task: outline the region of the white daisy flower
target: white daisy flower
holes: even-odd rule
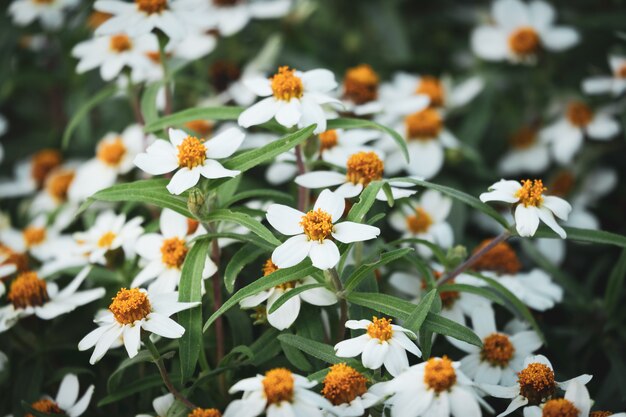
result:
[[[354,417],[359,417],[364,415],[366,410],[380,401],[380,397],[367,390],[367,378],[353,368],[344,363],[340,363],[331,366],[323,381],[322,395],[332,403],[333,407],[326,412],[325,416]]]
[[[537,174],[543,172],[548,168],[550,161],[550,152],[546,143],[540,139],[537,129],[526,125],[516,132],[510,139],[510,150],[504,155],[498,164],[498,171],[506,175],[522,173],[524,172]]]
[[[180,40],[171,40],[165,48],[166,53],[171,53],[172,57],[180,58],[187,61],[195,61],[211,53],[217,45],[218,38],[214,33],[203,30],[187,30],[186,35]]]
[[[50,320],[63,314],[67,314],[80,306],[87,304],[104,296],[105,292],[104,288],[95,288],[78,292],[78,288],[92,269],[87,267],[82,269],[74,279],[64,288],[60,290],[56,283],[47,281],[41,278],[37,272],[29,271],[21,273],[11,282],[7,295],[8,305],[0,307],[0,332],[4,332],[14,325],[19,319],[33,315],[45,320]]]
[[[290,327],[296,320],[299,314],[300,308],[303,301],[316,306],[329,306],[337,303],[337,298],[335,294],[326,288],[321,287],[304,291],[291,298],[276,310],[272,313],[267,314],[267,320],[273,327],[279,330],[283,330]],[[312,276],[296,282],[288,282],[245,298],[239,302],[241,307],[246,309],[258,307],[262,303],[267,301],[266,311],[269,311],[274,303],[284,294],[299,286],[318,283]],[[267,276],[279,269],[269,258],[264,265],[263,270],[263,276]]]
[[[471,38],[471,45],[473,52],[481,58],[490,61],[502,61],[534,63],[538,54],[542,48],[552,52],[558,52],[571,48],[579,42],[580,38],[579,33],[571,27],[554,25],[556,14],[554,8],[547,2],[536,0],[528,3],[518,0],[497,0],[492,3],[491,16],[495,24],[480,26],[473,31]]]
[[[367,152],[376,150],[374,147],[365,145],[368,142],[380,138],[381,133],[377,131],[369,129],[352,129],[348,130],[340,129],[331,129],[323,132],[318,135],[319,143],[319,155],[325,162],[335,163],[348,155],[359,152]]]
[[[370,389],[374,392],[382,396],[392,395],[385,403],[391,410],[391,417],[407,417],[430,416],[447,417],[451,415],[469,417],[477,417],[481,416],[479,404],[480,400],[471,382],[459,369],[459,362],[453,362],[445,356],[442,358],[432,357],[428,361],[412,366],[390,381],[377,384]]]
[[[90,385],[80,399],[78,399],[79,391],[79,382],[77,376],[73,374],[66,374],[62,380],[55,398],[53,400],[50,396],[45,396],[39,400],[29,405],[35,410],[45,414],[49,413],[66,415],[69,417],[77,417],[81,415],[87,410],[93,394],[94,389],[94,385]]]
[[[302,72],[283,66],[270,78],[247,78],[244,82],[246,86],[258,96],[266,98],[248,108],[239,116],[238,123],[244,128],[265,123],[275,117],[277,122],[283,126],[290,128],[296,125],[300,128],[314,124],[318,124],[314,132],[318,134],[326,130],[327,117],[321,105],[326,104],[334,104],[341,105],[341,102],[327,94],[337,87],[333,72],[323,69],[318,69]]]
[[[626,56],[610,55],[608,58],[609,65],[612,72],[612,76],[596,76],[585,79],[582,83],[582,89],[587,94],[600,94],[609,93],[615,96],[621,95],[626,89]]]
[[[563,382],[559,382],[555,381],[554,370],[549,360],[543,355],[528,356],[523,363],[523,368],[518,374],[518,379],[517,384],[507,387],[485,384],[480,384],[479,387],[488,394],[494,397],[501,398],[510,398],[512,401],[504,412],[500,413],[497,417],[503,417],[513,412],[521,407],[539,405],[555,395],[557,387],[566,391],[571,383],[575,383],[585,385],[591,380],[592,376],[584,374],[570,380]]]
[[[68,202],[72,205],[77,202],[70,201],[69,190],[74,180],[76,173],[76,168],[81,164],[75,160],[64,164],[54,169],[48,174],[40,191],[36,194],[31,203],[29,209],[30,214],[35,216],[41,213],[49,214]],[[68,207],[68,210],[75,210]]]
[[[169,410],[175,402],[175,398],[172,393],[167,393],[167,394],[157,397],[152,401],[154,411],[155,411],[157,416],[167,416]],[[153,417],[152,415],[148,414],[139,414],[135,417]]]
[[[378,98],[379,77],[369,64],[362,64],[355,67],[348,68],[345,74],[343,82],[343,87],[342,100],[345,112],[350,113],[358,117],[367,116],[381,112],[384,108],[383,104]]]
[[[134,288],[130,289],[122,288],[112,300],[107,314],[100,317],[96,322],[100,326],[83,338],[77,346],[81,352],[95,347],[90,360],[92,365],[101,359],[118,338],[122,337],[125,347],[130,358],[136,356],[140,348],[141,329],[165,338],[176,339],[181,337],[186,329],[168,317],[178,312],[198,306],[201,302],[178,302],[178,292],[159,293],[157,294],[141,289]]]
[[[512,180],[501,180],[489,187],[489,191],[480,195],[481,202],[500,201],[515,205],[515,224],[518,234],[523,237],[530,237],[534,235],[541,220],[562,238],[566,238],[566,232],[554,219],[555,214],[559,219],[566,220],[572,208],[568,202],[558,197],[544,195],[546,188],[541,180],[523,180],[522,183]]]
[[[361,355],[362,363],[366,368],[375,370],[384,365],[387,371],[393,376],[398,375],[409,367],[407,351],[419,357],[421,356],[421,351],[407,335],[415,339],[416,335],[411,331],[400,326],[391,324],[391,319],[373,317],[373,321],[365,320],[349,320],[345,323],[348,329],[361,329],[366,330],[365,334],[337,343],[334,348],[336,356],[349,358]]]
[[[268,208],[266,216],[270,224],[281,233],[291,237],[273,251],[271,260],[280,268],[286,268],[298,264],[308,256],[315,267],[323,270],[332,268],[339,262],[340,254],[337,246],[331,237],[342,243],[350,243],[374,239],[381,233],[379,228],[372,226],[348,221],[336,223],[344,213],[345,199],[327,189],[321,192],[313,208],[306,214],[285,205],[273,204]]]
[[[71,240],[70,236],[61,234],[61,231],[66,228],[72,219],[61,215],[57,216],[52,224],[48,225],[48,216],[41,214],[31,221],[28,226],[21,230],[9,228],[0,231],[0,241],[17,253],[28,253],[32,255],[40,261],[45,261],[54,257],[62,247],[66,243]]]
[[[540,406],[532,406],[524,409],[524,417],[537,417],[558,415],[570,417],[588,417],[592,405],[592,401],[586,386],[578,381],[572,381],[568,386],[565,393],[564,398],[554,398],[549,400]]]
[[[540,132],[542,140],[550,146],[555,160],[563,165],[570,164],[575,155],[579,152],[582,147],[585,136],[598,141],[607,141],[616,135],[620,130],[620,125],[611,113],[610,109],[601,109],[595,112],[587,105],[580,101],[573,101],[568,105],[564,116],[545,128]]]
[[[450,225],[446,220],[449,215],[452,205],[452,199],[434,190],[426,190],[422,194],[418,202],[413,201],[392,212],[389,217],[389,223],[397,231],[402,233],[402,238],[417,238],[431,242],[445,249],[451,248],[454,241],[454,237],[452,229]],[[416,248],[421,255],[425,257],[432,257],[432,251],[427,246],[420,244],[415,244]]]
[[[223,417],[255,417],[264,413],[268,417],[295,416],[324,417],[322,409],[327,410],[332,407],[331,403],[323,397],[309,390],[317,385],[317,381],[311,381],[284,368],[278,368],[267,371],[264,375],[259,375],[239,381],[229,389],[229,393],[244,392],[242,399],[231,402],[226,409]]]
[[[274,161],[270,163],[265,173],[265,178],[271,185],[279,185],[284,184],[293,179],[298,174],[298,170],[296,162],[296,156],[294,150],[290,150],[277,156]]]
[[[50,30],[60,29],[64,22],[64,14],[68,8],[71,8],[79,4],[80,0],[14,0],[9,7],[8,12],[12,17],[15,24],[19,26],[26,26],[38,19],[44,28]]]
[[[159,221],[161,233],[148,233],[140,237],[135,245],[135,249],[141,258],[140,264],[143,268],[133,280],[130,287],[138,287],[150,282],[148,289],[152,292],[172,292],[177,288],[182,274],[182,267],[190,247],[190,241],[199,234],[207,232],[198,223],[179,214],[169,209],[163,209]],[[202,275],[203,279],[207,279],[218,270],[207,254]]]
[[[9,198],[26,196],[32,194],[44,185],[46,178],[53,170],[61,165],[62,161],[62,155],[57,149],[43,149],[34,154],[28,159],[17,163],[14,170],[16,177],[12,180],[0,179],[0,198]]]
[[[177,170],[167,186],[169,192],[178,195],[196,185],[202,176],[209,179],[232,177],[238,175],[240,171],[226,169],[217,159],[227,158],[237,151],[245,137],[244,133],[237,128],[231,128],[215,136],[211,140],[203,141],[180,130],[174,129],[169,130],[170,142],[162,140],[157,140],[143,153],[138,154],[134,160],[135,165],[152,175],[161,175]]]

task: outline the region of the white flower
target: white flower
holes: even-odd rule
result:
[[[402,238],[415,238],[424,240],[437,245],[444,249],[448,249],[452,246],[454,239],[452,228],[446,220],[450,212],[452,205],[452,199],[434,190],[427,190],[423,192],[419,202],[411,202],[410,204],[402,205],[400,209],[392,212],[389,218],[389,223],[393,228],[402,233]],[[420,244],[416,244],[416,247],[422,256],[427,257],[432,256],[432,251],[427,246]]]
[[[167,416],[169,410],[175,402],[175,397],[171,393],[167,393],[167,394],[157,397],[152,402],[154,410],[157,416]],[[152,415],[146,414],[139,414],[135,417],[153,417]]]
[[[571,383],[586,385],[591,380],[592,376],[584,374],[570,380],[563,382],[557,382],[554,378],[554,371],[550,362],[545,356],[541,355],[527,357],[524,362],[522,371],[518,372],[518,380],[517,384],[507,387],[485,384],[480,384],[479,387],[491,396],[499,398],[508,398],[513,400],[504,412],[500,413],[497,417],[502,417],[511,413],[521,407],[528,405],[536,405],[541,403],[556,394],[556,387],[567,390]]]
[[[566,220],[573,207],[567,202],[559,197],[543,195],[546,190],[541,180],[522,180],[523,184],[512,180],[501,180],[489,187],[489,191],[480,195],[481,202],[500,201],[516,205],[515,212],[515,226],[519,235],[525,237],[533,236],[537,230],[540,220],[553,230],[562,238],[566,238],[566,233],[562,227],[558,225],[554,217],[556,215],[559,219]]]
[[[567,387],[565,394],[563,399],[551,399],[541,406],[532,406],[524,409],[524,417],[541,417],[544,415],[552,415],[559,414],[574,417],[588,417],[592,405],[592,401],[585,385],[578,381],[572,381]]]
[[[390,319],[373,317],[373,321],[365,320],[349,320],[345,323],[348,329],[364,329],[366,333],[357,337],[340,342],[334,346],[336,356],[349,358],[361,355],[363,366],[370,369],[378,369],[383,365],[392,376],[398,375],[409,367],[407,351],[417,356],[421,356],[421,351],[409,338],[407,334],[413,338],[417,338],[413,332],[398,325],[392,325]]]
[[[87,304],[104,296],[105,292],[104,288],[95,288],[78,292],[78,288],[86,278],[92,268],[87,267],[82,269],[74,279],[64,288],[60,291],[57,284],[40,278],[38,273],[33,271],[23,272],[11,282],[7,297],[9,304],[0,308],[0,332],[4,332],[11,327],[21,318],[34,315],[44,320],[49,320],[72,311],[78,307]]]
[[[538,173],[542,172],[549,166],[550,160],[550,153],[547,145],[544,140],[540,140],[537,130],[531,127],[523,127],[512,136],[510,142],[510,149],[502,158],[498,164],[498,170],[505,175],[516,174],[524,172],[533,173]]]
[[[479,406],[480,400],[472,385],[471,381],[459,370],[459,363],[450,361],[447,357],[440,358],[432,357],[427,361],[411,367],[390,381],[377,384],[372,387],[371,391],[382,396],[393,395],[384,403],[391,408],[391,417],[409,417],[428,416],[447,417],[451,415],[467,417],[478,417],[482,415]]]
[[[371,129],[352,129],[348,130],[340,129],[331,129],[321,133],[318,136],[320,144],[319,154],[324,161],[336,164],[340,161],[344,160],[349,155],[359,152],[377,151],[374,147],[364,145],[368,142],[380,138],[381,133]],[[338,165],[343,165],[345,162]]]
[[[17,163],[14,168],[15,176],[13,180],[0,179],[0,198],[19,197],[29,195],[33,193],[39,188],[43,186],[47,177],[53,170],[61,165],[62,161],[62,155],[57,149],[42,149],[34,154],[28,159]]]
[[[14,23],[20,26],[25,26],[38,19],[44,28],[52,30],[60,28],[64,21],[64,13],[65,9],[73,7],[79,4],[80,0],[53,0],[49,1],[27,0],[14,0],[9,7],[8,11],[12,16]]]
[[[533,63],[541,48],[554,52],[562,51],[570,48],[578,43],[580,37],[577,31],[571,27],[554,25],[555,15],[555,10],[549,3],[538,0],[534,0],[527,4],[519,0],[495,0],[492,5],[491,16],[496,24],[480,26],[473,31],[471,38],[471,45],[474,53],[483,59],[491,61],[503,61]]]
[[[209,179],[213,179],[237,176],[240,171],[226,169],[217,159],[228,158],[237,150],[243,141],[245,136],[243,132],[237,128],[231,128],[204,142],[197,138],[189,135],[182,130],[170,129],[169,134],[170,142],[162,140],[157,140],[143,153],[137,155],[134,162],[139,168],[153,175],[161,175],[177,170],[166,188],[173,194],[179,194],[196,185],[202,176]]]
[[[343,363],[339,363],[331,366],[329,371],[324,378],[321,392],[334,406],[324,414],[327,417],[333,416],[346,417],[359,417],[365,415],[365,410],[376,404],[380,401],[380,397],[367,389],[367,378],[353,368]]]
[[[37,192],[30,205],[29,211],[31,215],[35,216],[42,213],[49,214],[53,212],[68,203],[61,211],[66,211],[71,212],[71,216],[74,217],[77,209],[75,201],[71,201],[69,194],[69,190],[76,176],[76,168],[82,164],[78,161],[69,161],[54,169],[48,174],[40,191]]]
[[[362,64],[348,69],[347,69],[344,77],[342,89],[342,100],[345,112],[354,114],[356,116],[367,116],[379,113],[384,110],[384,103],[378,100],[379,77],[369,64]]]
[[[105,135],[96,146],[96,157],[87,161],[77,169],[75,176],[69,189],[69,197],[75,201],[84,200],[98,191],[114,185],[119,175],[124,175],[134,168],[133,160],[144,149],[144,135],[141,125],[131,125],[120,134],[111,132]]]
[[[242,399],[233,401],[229,404],[224,413],[224,417],[254,417],[264,413],[268,417],[296,416],[323,417],[322,409],[330,409],[333,405],[320,395],[308,390],[318,384],[316,381],[310,381],[305,377],[295,374],[284,368],[278,368],[267,371],[264,376],[260,375],[242,380],[238,382],[230,388],[229,393],[244,391]]]
[[[554,307],[556,303],[562,302],[563,296],[563,289],[552,281],[551,277],[543,270],[536,268],[528,272],[511,275],[507,274],[499,276],[497,281],[518,297],[524,304],[533,309],[540,311],[544,311]]]
[[[325,131],[327,117],[322,107],[323,104],[339,104],[342,103],[327,94],[337,86],[333,72],[323,69],[318,69],[302,72],[284,66],[279,68],[278,72],[270,78],[252,77],[244,80],[245,85],[258,96],[267,97],[247,109],[239,115],[238,123],[245,128],[267,122],[275,117],[278,123],[288,128],[295,126],[302,128],[317,123],[314,133],[318,134]]]
[[[281,233],[291,237],[273,251],[272,260],[279,268],[286,268],[298,264],[308,256],[315,267],[323,270],[332,268],[339,262],[340,254],[337,246],[331,237],[342,243],[350,243],[372,239],[380,235],[380,230],[376,227],[348,221],[336,223],[343,214],[346,200],[329,190],[322,190],[313,208],[306,214],[285,205],[273,204],[268,208],[266,216],[270,224]]]
[[[130,359],[136,356],[140,347],[141,329],[163,337],[173,339],[180,338],[186,329],[168,317],[178,312],[198,306],[200,302],[178,302],[178,293],[174,292],[154,294],[143,289],[128,289],[122,288],[113,299],[108,312],[97,319],[98,327],[83,338],[78,345],[78,350],[83,351],[95,347],[89,362],[93,364],[102,358],[117,339],[121,336]]]
[[[626,56],[610,55],[608,58],[610,68],[612,72],[612,76],[597,76],[588,78],[583,80],[582,87],[583,91],[587,94],[598,94],[609,93],[615,96],[621,95],[626,89]]]
[[[61,382],[55,399],[45,396],[39,400],[31,404],[31,407],[38,411],[45,413],[58,413],[72,417],[77,417],[81,415],[87,410],[93,394],[94,389],[94,385],[90,385],[80,399],[78,399],[79,391],[79,382],[77,376],[73,374],[66,374]]]
[[[0,240],[16,253],[29,253],[39,260],[44,261],[51,259],[61,250],[64,244],[71,240],[70,236],[61,234],[61,231],[71,222],[72,218],[64,215],[58,215],[54,220],[53,224],[48,225],[48,215],[41,214],[31,221],[29,225],[22,230],[18,230],[11,228],[0,230]],[[69,213],[58,213],[61,214],[71,214]]]
[[[187,30],[185,37],[180,40],[171,40],[166,47],[165,51],[172,54],[172,57],[180,58],[189,61],[195,61],[207,55],[213,51],[217,45],[217,37],[215,34],[201,30]],[[158,52],[158,47],[156,49]]]

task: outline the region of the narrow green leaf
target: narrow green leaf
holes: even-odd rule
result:
[[[340,358],[336,356],[333,347],[329,345],[296,335],[284,333],[278,336],[279,342],[292,346],[309,355],[328,363],[335,364],[345,362],[347,362],[345,358]],[[347,360],[352,362],[354,360]]]
[[[97,403],[97,407],[101,407],[105,405],[113,403],[133,395],[137,393],[150,390],[162,386],[163,382],[159,374],[155,374],[134,380],[117,391],[106,396]],[[180,375],[171,374],[170,377],[174,383],[178,383],[180,380]]]
[[[269,314],[274,312],[290,299],[296,296],[305,291],[312,289],[325,287],[325,284],[321,283],[315,283],[313,284],[308,284],[299,286],[292,289],[284,293],[274,302],[270,308],[267,313]]]
[[[258,258],[262,254],[267,251],[262,248],[257,247],[250,243],[249,243],[242,246],[232,257],[225,270],[224,277],[224,283],[226,288],[229,293],[233,292],[237,277],[244,267]]]
[[[621,254],[608,279],[605,294],[605,303],[606,311],[610,314],[614,311],[617,306],[619,300],[623,293],[624,281],[626,277],[626,249],[624,249]]]
[[[391,187],[388,182],[384,182],[382,188],[385,195],[387,199],[387,203],[389,207],[393,207],[395,203],[392,190]]]
[[[150,352],[146,350],[141,350],[136,356],[132,358],[128,358],[124,359],[113,373],[109,377],[107,383],[107,391],[110,392],[116,391],[117,388],[122,379],[124,371],[129,367],[135,364],[143,362],[152,362],[153,358]]]
[[[144,119],[144,124],[148,125],[148,124],[152,123],[157,120],[159,116],[156,105],[157,97],[159,90],[163,85],[163,81],[159,81],[151,84],[146,88],[142,96],[140,106],[142,115]]]
[[[360,265],[347,279],[344,286],[344,294],[347,295],[354,291],[358,286],[371,272],[380,267],[401,258],[414,251],[414,248],[402,248],[383,253],[380,257],[380,259],[374,262]]]
[[[413,310],[405,321],[403,326],[411,330],[415,333],[418,334],[424,321],[425,321],[433,302],[435,298],[438,294],[437,289],[433,288],[422,298],[417,306]]]
[[[200,119],[213,120],[213,121],[224,120],[236,120],[241,112],[243,111],[243,108],[231,106],[223,106],[221,107],[216,107],[194,108],[184,110],[155,120],[145,125],[144,130],[146,133],[162,130],[168,127],[180,126],[187,122]]]
[[[266,200],[270,200],[275,202],[288,203],[286,204],[293,203],[293,198],[290,194],[279,191],[268,189],[257,189],[253,190],[250,190],[239,193],[233,196],[222,203],[222,207],[228,207],[233,204],[240,201],[252,198],[261,198]]]
[[[227,209],[219,209],[211,212],[201,220],[207,222],[224,221],[238,224],[245,227],[258,236],[268,242],[277,246],[282,243],[273,235],[271,231],[261,224],[259,221],[248,215],[240,212],[234,212]]]
[[[363,191],[360,196],[359,200],[350,210],[347,217],[348,221],[358,222],[362,222],[365,216],[372,206],[376,200],[376,196],[381,189],[383,184],[381,181],[374,181],[369,184]]]
[[[108,85],[101,90],[84,103],[82,103],[80,108],[76,111],[65,129],[62,139],[61,145],[64,150],[69,144],[72,134],[81,121],[87,116],[89,112],[99,104],[115,94],[118,90],[117,85]]]
[[[310,372],[313,368],[309,361],[307,359],[305,355],[298,349],[284,342],[280,341],[281,347],[287,358],[292,365],[298,369],[305,372]]]
[[[328,121],[328,125],[327,129],[343,129],[366,128],[370,128],[382,131],[392,137],[400,149],[406,161],[409,162],[409,158],[408,151],[405,139],[395,130],[371,120],[347,118],[336,118]]]
[[[618,246],[626,249],[626,237],[621,235],[601,230],[582,229],[570,227],[563,227],[567,234],[567,240],[600,244],[605,244]],[[538,238],[553,238],[557,239],[560,238],[557,234],[545,226],[541,226],[533,237]]]
[[[238,241],[251,243],[257,247],[265,249],[267,251],[272,251],[277,246],[267,242],[263,239],[253,234],[242,234],[227,232],[219,232],[215,233],[209,233],[203,234],[192,239],[189,243],[192,243],[196,241],[217,238],[223,238],[230,239]]]

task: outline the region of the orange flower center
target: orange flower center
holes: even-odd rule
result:
[[[199,221],[195,220],[196,219],[187,218],[187,235],[190,235],[196,232],[199,226]]]
[[[562,197],[567,196],[572,190],[574,186],[575,182],[575,176],[571,171],[567,170],[562,170],[554,177],[550,184],[551,194]]]
[[[41,243],[45,240],[46,236],[46,229],[42,227],[29,226],[22,231],[23,237],[26,247],[30,248],[37,245]]]
[[[7,259],[0,265],[7,265],[11,264],[15,265],[19,272],[25,272],[28,268],[28,258],[27,254],[14,252],[12,249],[0,243],[0,253]]]
[[[510,138],[510,144],[512,148],[517,149],[526,149],[530,147],[537,142],[537,130],[533,128],[527,126],[522,128],[517,132]]]
[[[136,321],[146,318],[151,312],[151,305],[146,293],[136,288],[129,289],[121,288],[112,300],[109,309],[113,314],[117,322],[123,325],[132,324]]]
[[[65,169],[58,169],[50,174],[46,182],[46,189],[49,195],[53,197],[55,201],[60,202],[66,201],[69,187],[74,179],[75,173],[73,170]]]
[[[119,137],[112,140],[107,140],[100,143],[98,147],[97,154],[97,158],[101,161],[107,165],[115,167],[119,164],[126,153],[127,149],[123,142]]]
[[[130,39],[127,35],[121,34],[111,36],[110,41],[110,49],[117,53],[121,53],[130,50],[132,47],[132,43]]]
[[[344,79],[344,97],[349,100],[358,105],[366,103],[375,100],[378,95],[379,76],[372,68],[372,67],[366,64],[363,64],[347,70]]]
[[[188,414],[188,417],[222,417],[222,416],[221,412],[217,409],[214,408],[206,409],[197,408]]]
[[[346,404],[351,402],[356,398],[363,395],[367,390],[367,379],[360,373],[353,368],[343,363],[339,363],[330,367],[330,370],[324,379],[323,384],[322,395],[334,405]]]
[[[540,44],[540,38],[537,32],[532,27],[523,27],[514,31],[509,37],[508,41],[510,49],[517,55],[522,55],[522,56],[534,54],[538,51]]]
[[[60,414],[64,411],[53,401],[49,399],[42,399],[31,404],[31,406],[36,411],[48,414]],[[24,417],[34,417],[32,413],[27,413]],[[35,0],[41,2],[49,2],[52,0]]]
[[[585,104],[581,102],[573,102],[568,105],[566,113],[567,119],[575,126],[582,128],[586,127],[591,121],[593,117],[593,113],[590,107]]]
[[[350,156],[347,162],[347,181],[348,181],[354,184],[361,184],[366,187],[370,182],[381,179],[383,173],[384,165],[383,163],[375,152],[359,152]]]
[[[460,293],[457,291],[440,291],[439,294],[442,304],[444,308],[448,309],[453,306],[455,301],[460,298]],[[440,271],[433,271],[433,275],[435,280],[439,280],[443,275]],[[421,287],[424,290],[426,290],[427,284],[425,280],[422,280]],[[456,280],[452,279],[448,282],[451,284],[454,284]]]
[[[609,411],[595,411],[590,413],[590,417],[608,417],[613,415],[613,413]]]
[[[267,259],[263,266],[262,270],[263,272],[263,276],[266,276],[278,270],[279,268],[272,262],[271,258]]]
[[[185,123],[185,127],[197,133],[202,137],[208,137],[213,131],[213,123],[206,120],[193,120]]]
[[[111,18],[112,16],[111,14],[98,11],[93,11],[87,20],[87,25],[90,29],[95,30],[105,22]]]
[[[325,151],[323,150],[331,149],[338,144],[338,136],[336,130],[328,130],[318,135],[320,142],[320,151]]]
[[[544,399],[553,395],[556,387],[553,370],[545,364],[537,363],[530,363],[528,366],[518,373],[518,381],[520,388],[520,394],[528,399],[530,405],[535,405],[540,404]]]
[[[186,167],[190,169],[205,164],[207,148],[201,140],[192,136],[187,136],[181,144],[177,146],[178,152],[178,161],[179,167]]]
[[[7,298],[13,305],[16,309],[30,307],[41,306],[49,299],[46,282],[38,277],[36,272],[28,271],[30,272],[24,272],[17,276],[12,282],[8,293]]]
[[[500,333],[494,333],[483,339],[483,347],[481,351],[481,359],[488,362],[492,365],[502,367],[504,367],[508,365],[513,356],[515,349],[508,336]]]
[[[559,399],[553,399],[546,402],[543,408],[542,413],[542,417],[579,417],[579,411],[574,404],[563,398]]]
[[[541,205],[543,201],[543,193],[548,189],[543,186],[543,182],[540,180],[536,180],[532,181],[528,179],[526,180],[522,180],[522,187],[516,192],[515,196],[520,199],[519,204],[523,204],[525,207],[532,206],[536,207]]]
[[[626,78],[626,63],[619,68],[617,69],[616,73],[615,73],[617,77],[622,78]]]
[[[436,394],[447,391],[455,384],[457,379],[455,370],[450,359],[446,356],[439,358],[430,358],[427,362],[424,369],[424,382],[429,388],[434,390]]]
[[[332,233],[333,227],[331,215],[319,208],[316,210],[311,210],[302,217],[300,224],[303,228],[304,232],[310,240],[316,240],[321,242]]]
[[[522,265],[521,264],[513,248],[506,242],[501,242],[485,253],[474,263],[473,268],[478,271],[494,271],[500,274],[515,274],[520,271]],[[474,253],[480,250],[491,242],[491,239],[486,239],[478,245],[474,251]]]
[[[414,234],[419,234],[427,232],[433,223],[431,216],[421,207],[417,207],[415,210],[415,214],[407,216],[406,219],[408,229]]]
[[[372,338],[377,339],[381,342],[385,342],[392,338],[393,334],[393,330],[391,326],[392,319],[388,319],[384,318],[378,319],[377,317],[373,317],[372,323],[368,326],[367,330],[367,334]]]
[[[407,136],[409,139],[422,140],[429,140],[435,138],[440,132],[443,126],[443,122],[441,116],[437,110],[430,108],[428,108],[405,117],[405,121]]]
[[[188,250],[184,240],[177,237],[172,237],[164,240],[161,247],[162,261],[168,268],[175,268],[180,269],[186,257]]]
[[[288,369],[282,368],[277,368],[266,372],[265,376],[262,381],[265,396],[268,404],[279,404],[284,401],[291,402],[293,398],[294,390],[294,379],[292,373]]]
[[[51,149],[45,149],[34,154],[31,160],[31,175],[38,185],[41,186],[48,175],[52,170],[60,165],[62,160],[62,157],[59,151]]]
[[[443,105],[445,100],[445,92],[442,84],[436,77],[428,76],[423,76],[420,80],[419,84],[415,92],[416,94],[429,96],[430,100],[430,106],[435,107],[439,107]]]
[[[103,248],[107,248],[111,246],[116,237],[116,235],[114,232],[108,231],[101,236],[97,243],[98,247]]]
[[[162,13],[167,7],[167,0],[135,0],[136,6],[137,4],[138,9],[148,14]]]
[[[300,98],[303,94],[303,83],[300,77],[295,75],[295,69],[291,69],[287,66],[281,66],[276,74],[270,78],[273,95],[277,100],[289,101],[294,98]]]

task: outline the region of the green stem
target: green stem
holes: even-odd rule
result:
[[[344,336],[345,330],[345,323],[347,320],[348,312],[348,308],[347,301],[343,293],[344,289],[336,269],[332,268],[323,272],[328,276],[329,276],[335,288],[337,296],[340,301],[340,317],[338,327],[337,338],[337,342],[342,341]]]

